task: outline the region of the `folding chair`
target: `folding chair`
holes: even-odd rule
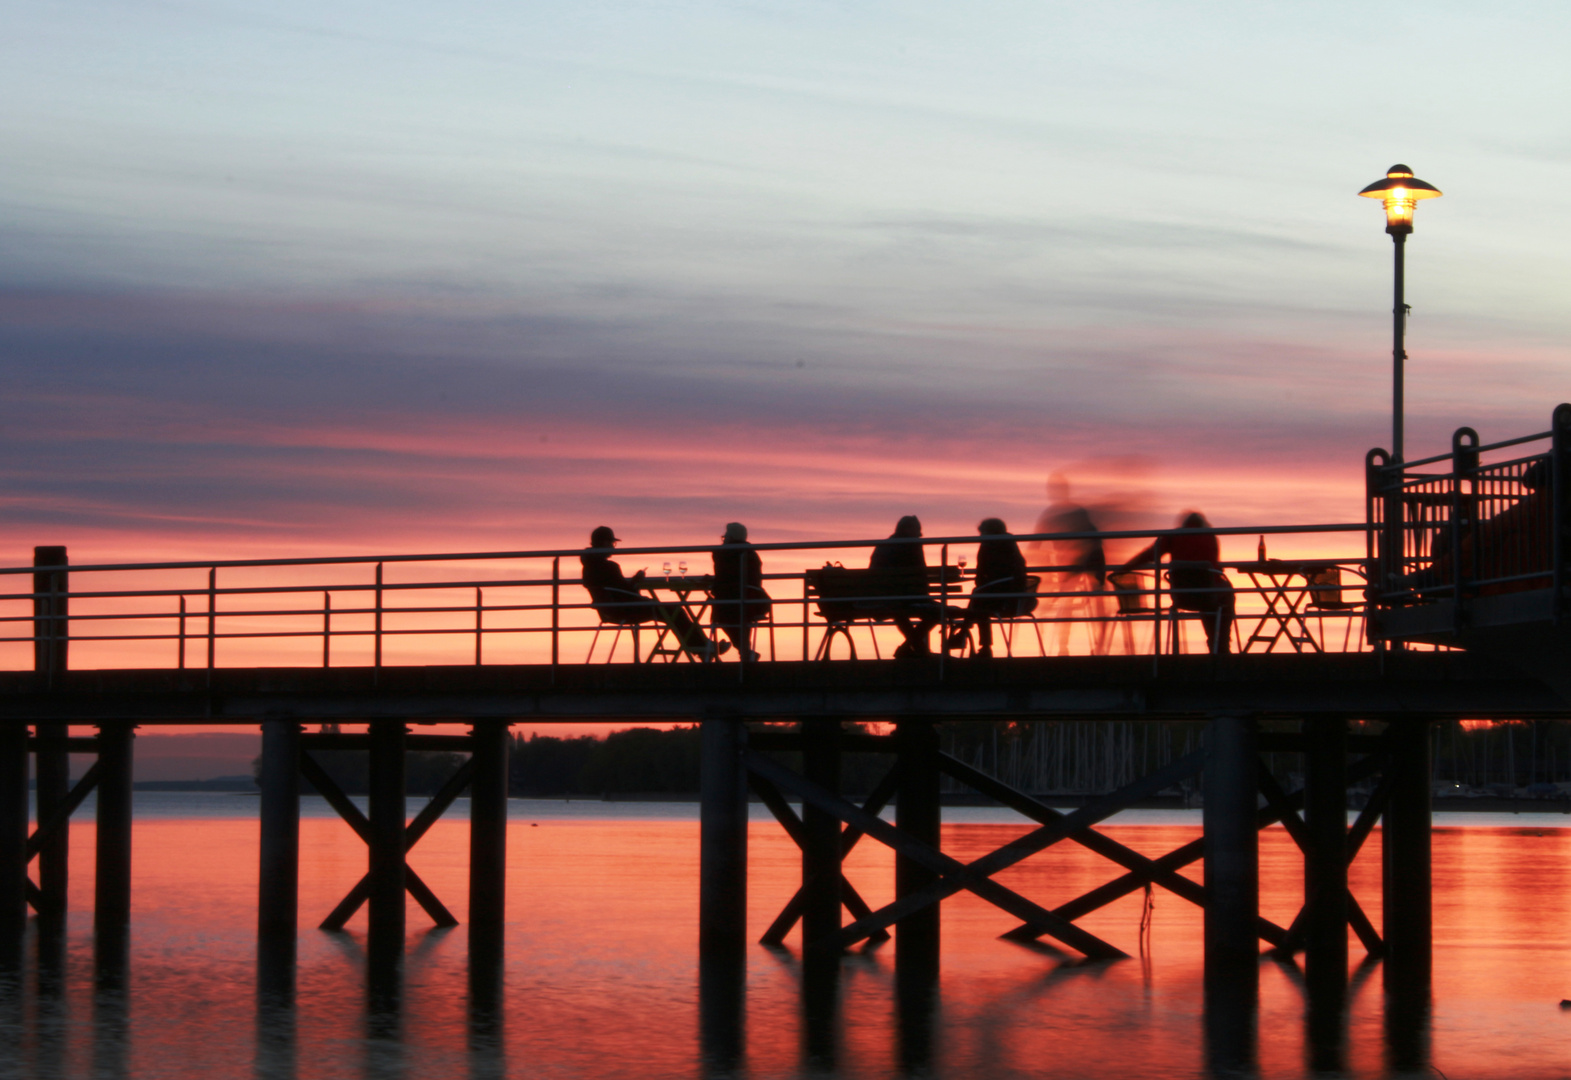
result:
[[[1349,612],[1362,609],[1363,603],[1345,600],[1341,578],[1342,568],[1337,566],[1331,566],[1307,571],[1304,576],[1309,597],[1306,608],[1319,614],[1318,623],[1322,646],[1324,642],[1324,612],[1331,611]],[[1344,619],[1345,628],[1343,650],[1347,652],[1354,618],[1350,616]]]

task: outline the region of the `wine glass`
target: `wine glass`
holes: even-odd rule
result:
[[[671,577],[672,566],[671,561],[667,560],[662,563],[662,571],[664,576],[668,579]]]
[[[688,562],[684,559],[678,563],[678,571],[681,576],[685,577],[688,572]]]
[[[959,555],[957,560],[959,571],[959,576],[963,579],[968,559],[966,555]]]

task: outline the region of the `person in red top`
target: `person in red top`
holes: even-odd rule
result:
[[[1218,540],[1214,533],[1192,533],[1160,538],[1131,559],[1120,569],[1130,570],[1145,566],[1156,567],[1164,555],[1169,561],[1169,581],[1172,588],[1173,604],[1177,609],[1212,614],[1213,618],[1202,620],[1209,648],[1213,654],[1230,652],[1231,632],[1235,609],[1234,589],[1220,566]],[[1191,511],[1181,516],[1177,527],[1183,529],[1211,529],[1211,525],[1202,513]]]

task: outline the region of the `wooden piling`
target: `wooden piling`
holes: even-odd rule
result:
[[[379,720],[370,723],[368,866],[369,886],[368,909],[368,955],[373,999],[386,996],[389,978],[396,981],[403,951],[405,928],[405,831],[406,827],[405,778],[406,727],[401,721]]]
[[[1387,730],[1392,749],[1393,787],[1383,818],[1383,935],[1386,946],[1384,972],[1387,985],[1398,984],[1423,996],[1430,982],[1432,937],[1431,870],[1432,795],[1428,726],[1424,719],[1393,720]]]
[[[68,605],[69,599],[68,553],[64,546],[40,546],[34,548],[34,665],[47,687],[68,669],[69,643]],[[58,829],[38,850],[38,924],[41,946],[63,934],[69,882],[69,829]],[[69,730],[66,724],[37,724],[35,756],[35,818],[40,823],[52,818],[65,802],[70,789],[68,739]]]
[[[28,727],[14,721],[0,721],[0,976],[13,975],[21,971],[27,918],[27,894],[28,870],[27,844],[29,820],[28,765]]]
[[[746,944],[748,792],[742,757],[746,744],[746,727],[738,717],[713,717],[701,721],[701,813],[699,905],[701,955],[742,957]]]
[[[301,725],[289,720],[273,719],[262,722],[262,753],[261,757],[258,916],[258,987],[261,994],[287,1001],[292,995],[298,924],[298,912]]]
[[[1245,987],[1258,986],[1258,841],[1256,824],[1258,755],[1256,725],[1251,717],[1219,714],[1210,721],[1204,781],[1203,827],[1205,912],[1204,919],[1205,973],[1207,982],[1218,980]]]
[[[941,810],[940,797],[939,739],[933,722],[922,720],[900,720],[896,726],[897,769],[896,828],[936,850],[940,847]],[[937,979],[941,926],[939,904],[932,904],[895,922],[897,978],[916,999],[922,997],[922,984]],[[939,874],[924,865],[897,853],[895,860],[895,891],[897,899],[922,890],[937,880]]]
[[[1338,1011],[1346,987],[1348,956],[1347,845],[1347,723],[1342,717],[1326,717],[1304,722],[1305,827],[1310,843],[1304,855],[1305,868],[1304,891],[1305,909],[1304,936],[1306,977],[1311,998],[1319,998],[1326,1013]]]
[[[809,803],[803,806],[802,876],[804,897],[802,920],[804,950],[835,936],[841,927],[841,824],[833,815]],[[811,719],[802,721],[803,773],[806,780],[837,794],[840,785],[841,725],[837,719]]]
[[[108,988],[121,984],[124,976],[129,940],[131,894],[132,836],[133,724],[117,723],[98,725],[98,760],[95,905],[94,913],[95,963],[100,983]]]
[[[1348,969],[1347,816],[1347,722],[1341,717],[1323,717],[1304,722],[1305,831],[1309,841],[1304,856],[1304,966],[1308,1007],[1306,1013],[1306,1042],[1308,1065],[1317,1073],[1340,1072],[1345,1064],[1345,1015]]]
[[[469,910],[469,936],[471,950],[492,950],[500,952],[505,921],[506,893],[508,768],[509,733],[506,722],[476,723],[471,730],[472,755],[475,765],[471,787]]]

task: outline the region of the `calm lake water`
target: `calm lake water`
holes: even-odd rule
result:
[[[311,930],[365,871],[365,848],[320,800],[307,798],[302,833],[301,937],[294,1028],[257,1013],[255,984],[256,799],[236,795],[138,793],[129,995],[123,1005],[94,997],[91,960],[92,804],[73,828],[72,908],[63,990],[41,994],[34,970],[0,1012],[0,1075],[24,1077],[702,1077],[716,1074],[701,1049],[696,963],[697,807],[685,804],[513,801],[502,1023],[495,1037],[476,1038],[468,1019],[466,930],[436,931],[412,902],[402,1010],[394,1022],[367,1022],[362,912],[342,935]],[[919,1033],[898,1012],[892,945],[844,958],[838,1004],[827,1030],[807,1031],[795,934],[785,950],[752,949],[747,966],[743,1050],[734,1072],[744,1077],[1187,1077],[1207,1075],[1198,908],[1158,889],[1147,952],[1139,947],[1144,897],[1137,893],[1085,919],[1084,925],[1137,957],[1099,966],[997,940],[1014,920],[965,893],[944,903],[943,967],[935,1009]],[[1434,840],[1436,948],[1428,1075],[1461,1078],[1571,1076],[1571,961],[1571,819],[1561,815],[1440,815]],[[1304,995],[1294,969],[1264,961],[1260,979],[1258,1071],[1269,1077],[1309,1076]],[[1389,1076],[1382,981],[1352,941],[1353,979],[1340,1072],[1357,1077]],[[1050,907],[1119,874],[1110,862],[1063,843],[1000,876],[1001,882]],[[796,848],[756,807],[749,907],[756,937],[791,895],[800,872]],[[462,921],[466,907],[467,805],[462,799],[413,851],[410,862]],[[1262,833],[1263,914],[1286,925],[1301,900],[1301,862],[1285,832]],[[1105,828],[1120,841],[1154,857],[1199,835],[1196,812],[1131,812]],[[1004,811],[945,809],[944,847],[964,861],[1027,830]],[[892,899],[892,858],[865,840],[848,861],[848,876],[873,907]],[[1354,894],[1379,924],[1379,832],[1352,870]]]

